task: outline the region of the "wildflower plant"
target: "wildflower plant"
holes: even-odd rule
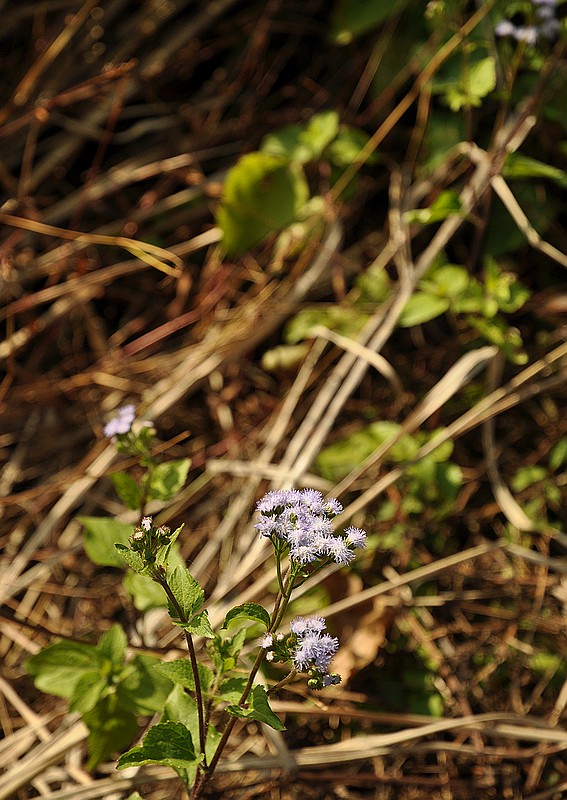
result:
[[[327,565],[348,566],[366,542],[366,532],[350,526],[341,534],[334,531],[334,519],[343,511],[340,502],[311,489],[269,491],[257,504],[259,536],[270,541],[274,552],[278,590],[270,611],[256,602],[236,606],[227,613],[220,630],[214,631],[205,604],[205,592],[175,550],[183,525],[173,531],[143,511],[147,500],[152,497],[156,471],[161,467],[164,475],[172,461],[158,466],[150,454],[155,432],[150,424],[136,421],[134,406],[125,406],[103,430],[121,452],[137,455],[145,474],[135,483],[128,473],[115,473],[114,484],[124,501],[136,502],[141,519],[124,540],[113,543],[113,549],[134,574],[159,586],[171,623],[182,631],[189,657],[164,662],[142,656],[126,661],[126,635],[117,625],[96,645],[57,642],[30,659],[26,666],[39,688],[68,698],[73,708],[81,712],[90,732],[90,768],[133,739],[137,715],[162,710],[161,720],[147,730],[141,742],[118,758],[118,769],[153,764],[169,765],[176,771],[191,799],[199,798],[213,774],[238,720],[255,720],[280,731],[285,727],[270,706],[269,695],[304,674],[310,689],[319,690],[340,683],[340,676],[332,670],[332,660],[340,645],[321,616],[297,617],[285,624],[286,614],[294,589]],[[250,620],[264,628],[253,663],[235,671],[247,633],[244,625],[231,634],[226,629],[235,620]],[[283,665],[288,669],[283,679],[267,690],[257,678],[264,661]],[[101,532],[108,542],[109,528],[91,526],[91,533]],[[62,668],[68,678],[56,681],[55,692],[50,686]],[[136,686],[144,693],[146,704],[136,702]],[[203,639],[207,648],[198,649]]]

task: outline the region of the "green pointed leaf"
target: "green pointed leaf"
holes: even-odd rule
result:
[[[129,537],[133,531],[133,526],[123,523],[111,518],[102,518],[81,516],[76,519],[84,527],[84,548],[87,555],[92,562],[99,565],[124,568],[123,560],[116,551],[115,544],[117,542],[127,546]]]
[[[250,708],[246,709],[236,705],[228,706],[226,710],[234,716],[245,719],[252,719],[266,724],[276,730],[281,731],[285,730],[285,726],[270,707],[267,694],[265,690],[262,686],[258,685],[254,687],[250,699]]]
[[[223,629],[227,628],[231,621],[238,618],[244,618],[260,622],[267,628],[269,628],[270,622],[270,616],[264,607],[255,603],[246,603],[235,607],[226,614],[222,627]]]
[[[129,546],[119,543],[115,543],[115,548],[122,560],[135,572],[141,575],[148,573],[148,568],[140,554],[132,551]]]
[[[450,306],[450,301],[446,298],[437,296],[421,292],[416,292],[409,300],[404,309],[400,317],[399,322],[400,327],[411,327],[429,321],[446,312]]]
[[[464,214],[458,194],[452,190],[447,190],[441,192],[429,207],[421,209],[417,209],[405,212],[404,216],[404,220],[409,224],[415,223],[424,225],[438,222],[454,215],[464,216]]]
[[[149,484],[147,489],[148,499],[152,499],[164,501],[168,501],[178,494],[185,484],[190,466],[192,460],[186,459],[173,460],[156,465],[152,470]]]
[[[122,472],[111,473],[110,477],[116,492],[127,508],[131,510],[138,510],[141,505],[141,492],[136,482],[129,474]]]
[[[41,651],[26,661],[25,670],[34,678],[34,684],[39,691],[61,697],[70,698],[83,674],[98,671],[100,664],[95,647],[91,645],[69,642],[58,642],[45,648]]]
[[[200,609],[204,600],[204,592],[201,586],[190,574],[185,566],[177,566],[171,574],[168,579],[169,586],[174,596],[177,601],[186,620],[190,620]],[[174,621],[179,621],[177,613],[175,609],[170,606],[170,615]]]
[[[156,666],[157,671],[166,677],[175,684],[183,687],[191,691],[195,691],[195,683],[193,670],[190,661],[185,658],[166,662],[162,662]],[[208,691],[214,680],[214,674],[212,670],[204,664],[198,663],[198,669],[201,688],[204,692]]]
[[[223,245],[228,253],[237,255],[249,249],[273,232],[280,230],[293,222],[299,209],[305,204],[309,196],[309,189],[302,169],[284,158],[261,152],[255,152],[243,156],[227,174],[221,202],[215,219],[223,234]]]
[[[165,705],[164,714],[161,721],[164,722],[170,720],[181,723],[187,727],[191,734],[193,742],[199,742],[199,726],[197,705],[194,699],[184,691],[181,686],[175,685]],[[207,760],[210,761],[215,752],[222,735],[210,724],[208,728],[205,748]]]
[[[146,764],[157,764],[166,765],[176,768],[191,768],[199,759],[195,752],[190,731],[180,722],[167,721],[156,725],[149,729],[141,745],[133,748],[120,757],[117,764],[117,769],[123,769],[130,766],[138,766]]]

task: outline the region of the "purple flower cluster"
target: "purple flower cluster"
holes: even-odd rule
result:
[[[265,658],[269,661],[285,661],[290,660],[293,666],[297,671],[309,673],[310,678],[307,684],[312,688],[319,689],[340,683],[341,678],[338,674],[329,672],[329,665],[339,646],[338,639],[326,633],[326,622],[321,616],[297,617],[290,624],[291,633],[287,638],[280,634],[275,635],[267,634],[260,641],[261,646],[268,651]]]
[[[118,435],[123,435],[129,433],[132,427],[135,417],[135,406],[131,404],[124,406],[118,410],[117,415],[110,420],[104,427],[104,437],[111,438]]]
[[[257,504],[259,520],[255,527],[259,530],[261,535],[271,539],[277,545],[284,543],[289,549],[289,555],[292,562],[305,565],[320,559],[329,559],[340,565],[347,565],[355,558],[354,550],[364,548],[366,541],[366,533],[359,529],[350,527],[345,530],[345,536],[335,536],[333,530],[332,519],[343,511],[342,506],[336,499],[323,497],[321,492],[310,489],[299,490],[298,489],[269,491]]]
[[[519,41],[534,47],[539,39],[553,39],[559,31],[560,24],[556,16],[557,0],[532,0],[535,10],[535,19],[532,25],[516,25],[509,20],[503,20],[495,26],[495,34],[500,37],[511,37]]]

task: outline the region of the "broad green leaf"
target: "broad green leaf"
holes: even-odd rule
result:
[[[227,628],[230,622],[237,618],[244,618],[254,620],[262,623],[267,629],[270,624],[270,616],[264,607],[255,603],[246,603],[235,607],[228,612],[223,623],[222,628]]]
[[[89,711],[83,714],[83,719],[90,732],[88,740],[89,759],[87,765],[87,769],[92,770],[101,762],[109,758],[112,753],[122,750],[132,739],[138,730],[138,723],[135,715],[119,707],[116,695],[104,698]]]
[[[174,683],[195,692],[195,682],[193,670],[190,661],[186,658],[166,662],[162,662],[156,666],[157,671]],[[198,663],[198,668],[201,690],[205,692],[210,688],[214,680],[214,674],[212,670],[202,663]]]
[[[162,710],[165,702],[172,688],[172,683],[168,678],[158,672],[156,665],[163,663],[158,659],[149,655],[138,654],[127,665],[121,674],[116,687],[116,693],[121,707],[137,715],[151,714]]]
[[[129,474],[122,472],[111,473],[110,477],[116,492],[127,508],[131,510],[136,510],[140,508],[141,504],[141,494],[140,489],[137,483]]]
[[[147,491],[148,493],[148,499],[167,501],[176,496],[185,484],[188,472],[191,464],[191,460],[187,458],[160,463],[153,468]]]
[[[83,714],[93,709],[108,689],[108,683],[106,679],[102,678],[99,670],[82,673],[82,675],[75,685],[74,690],[70,698],[69,707],[70,711],[76,711]]]
[[[139,553],[132,551],[129,546],[123,544],[119,542],[115,544],[115,549],[121,558],[121,562],[120,566],[124,566],[124,562],[133,570],[140,575],[146,575],[149,569],[142,558]]]
[[[325,448],[318,455],[315,463],[320,474],[327,479],[333,481],[339,481],[358,466],[379,447],[389,440],[397,436],[401,427],[396,423],[385,421],[381,421],[372,424]],[[405,435],[391,447],[386,456],[386,461],[403,462],[413,458],[419,447],[417,441],[409,435]]]
[[[482,99],[492,92],[496,86],[496,63],[493,56],[488,56],[473,63],[467,64],[463,69],[459,83],[448,86],[445,93],[445,98],[451,110],[455,113],[465,106],[479,107]]]
[[[124,662],[127,643],[127,638],[125,633],[119,624],[113,624],[111,628],[102,635],[96,648],[101,657],[109,660],[115,666],[121,666]]]
[[[120,757],[117,764],[117,769],[123,769],[130,766],[138,766],[146,764],[157,764],[166,765],[176,768],[191,768],[199,758],[195,753],[191,735],[188,729],[180,722],[167,721],[156,725],[150,728],[143,740],[142,744],[131,749]]]
[[[25,667],[26,671],[34,678],[34,683],[37,689],[45,693],[61,697],[70,698],[83,674],[99,670],[100,664],[96,649],[93,645],[62,641],[49,646],[27,660]]]
[[[295,161],[300,164],[308,162],[312,159],[312,152],[309,146],[303,141],[302,136],[306,126],[299,124],[291,124],[268,134],[263,138],[260,149],[262,152],[272,156],[283,158],[290,161]]]
[[[281,230],[294,220],[299,209],[307,202],[309,191],[303,170],[296,164],[290,163],[284,158],[256,151],[242,157],[228,173],[216,219],[223,235],[223,246],[229,254],[239,255],[249,249],[272,233]]]
[[[334,9],[331,19],[331,29],[330,34],[333,41],[341,45],[349,44],[355,38],[373,29],[387,20],[392,13],[400,10],[405,6],[407,1],[401,0],[339,0]]]
[[[232,677],[222,681],[219,691],[218,699],[228,702],[232,704],[237,704],[243,692],[246,685],[246,678],[236,677]]]
[[[537,465],[522,467],[516,473],[511,482],[512,489],[516,492],[524,491],[527,488],[538,484],[545,480],[547,476],[547,471],[543,466]]]
[[[249,708],[245,709],[239,706],[235,705],[228,706],[226,710],[234,716],[245,719],[251,719],[265,723],[277,731],[282,731],[286,728],[270,707],[267,694],[264,688],[257,684],[253,689],[249,701]]]
[[[378,268],[373,263],[364,273],[355,279],[355,284],[361,293],[360,302],[383,303],[388,297],[391,290],[391,280],[386,270],[382,268]]]
[[[123,560],[117,552],[115,546],[116,541],[127,547],[129,537],[133,532],[133,526],[111,518],[85,517],[81,516],[76,519],[84,527],[84,548],[89,558],[93,563],[103,566],[108,566],[124,568]]]
[[[190,574],[185,566],[177,566],[170,575],[168,579],[169,586],[186,620],[190,620],[200,609],[204,600],[204,592],[200,585]],[[177,612],[174,608],[170,608],[170,614],[174,620],[178,620]]]
[[[429,321],[446,312],[450,306],[449,299],[421,292],[415,292],[405,306],[398,323],[402,327],[411,327]]]
[[[468,271],[463,267],[450,264],[438,267],[432,274],[428,274],[426,278],[420,282],[420,286],[423,291],[429,294],[433,293],[443,297],[454,298],[460,298],[468,289],[470,278]]]

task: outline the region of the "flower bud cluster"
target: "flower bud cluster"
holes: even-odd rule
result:
[[[344,537],[335,535],[333,530],[332,519],[342,512],[342,505],[334,498],[323,498],[322,493],[311,489],[298,490],[297,489],[269,491],[257,504],[259,520],[255,527],[259,530],[261,535],[269,538],[277,549],[288,548],[291,561],[297,564],[304,565],[323,559],[342,565],[348,565],[355,557],[355,550],[364,548],[366,543],[366,532],[356,528],[346,528]]]
[[[167,526],[154,527],[152,517],[147,516],[142,518],[140,525],[135,528],[133,533],[129,538],[129,543],[132,551],[139,553],[148,565],[155,562],[159,550],[168,544],[171,538],[171,529]]]
[[[314,689],[321,689],[327,686],[339,684],[341,679],[338,674],[329,672],[329,666],[332,658],[338,650],[339,643],[337,638],[326,633],[326,622],[321,616],[295,617],[290,626],[291,632],[287,637],[282,634],[266,634],[261,641],[261,646],[267,650],[266,657],[267,661],[290,661],[295,670],[309,674],[308,686]]]

